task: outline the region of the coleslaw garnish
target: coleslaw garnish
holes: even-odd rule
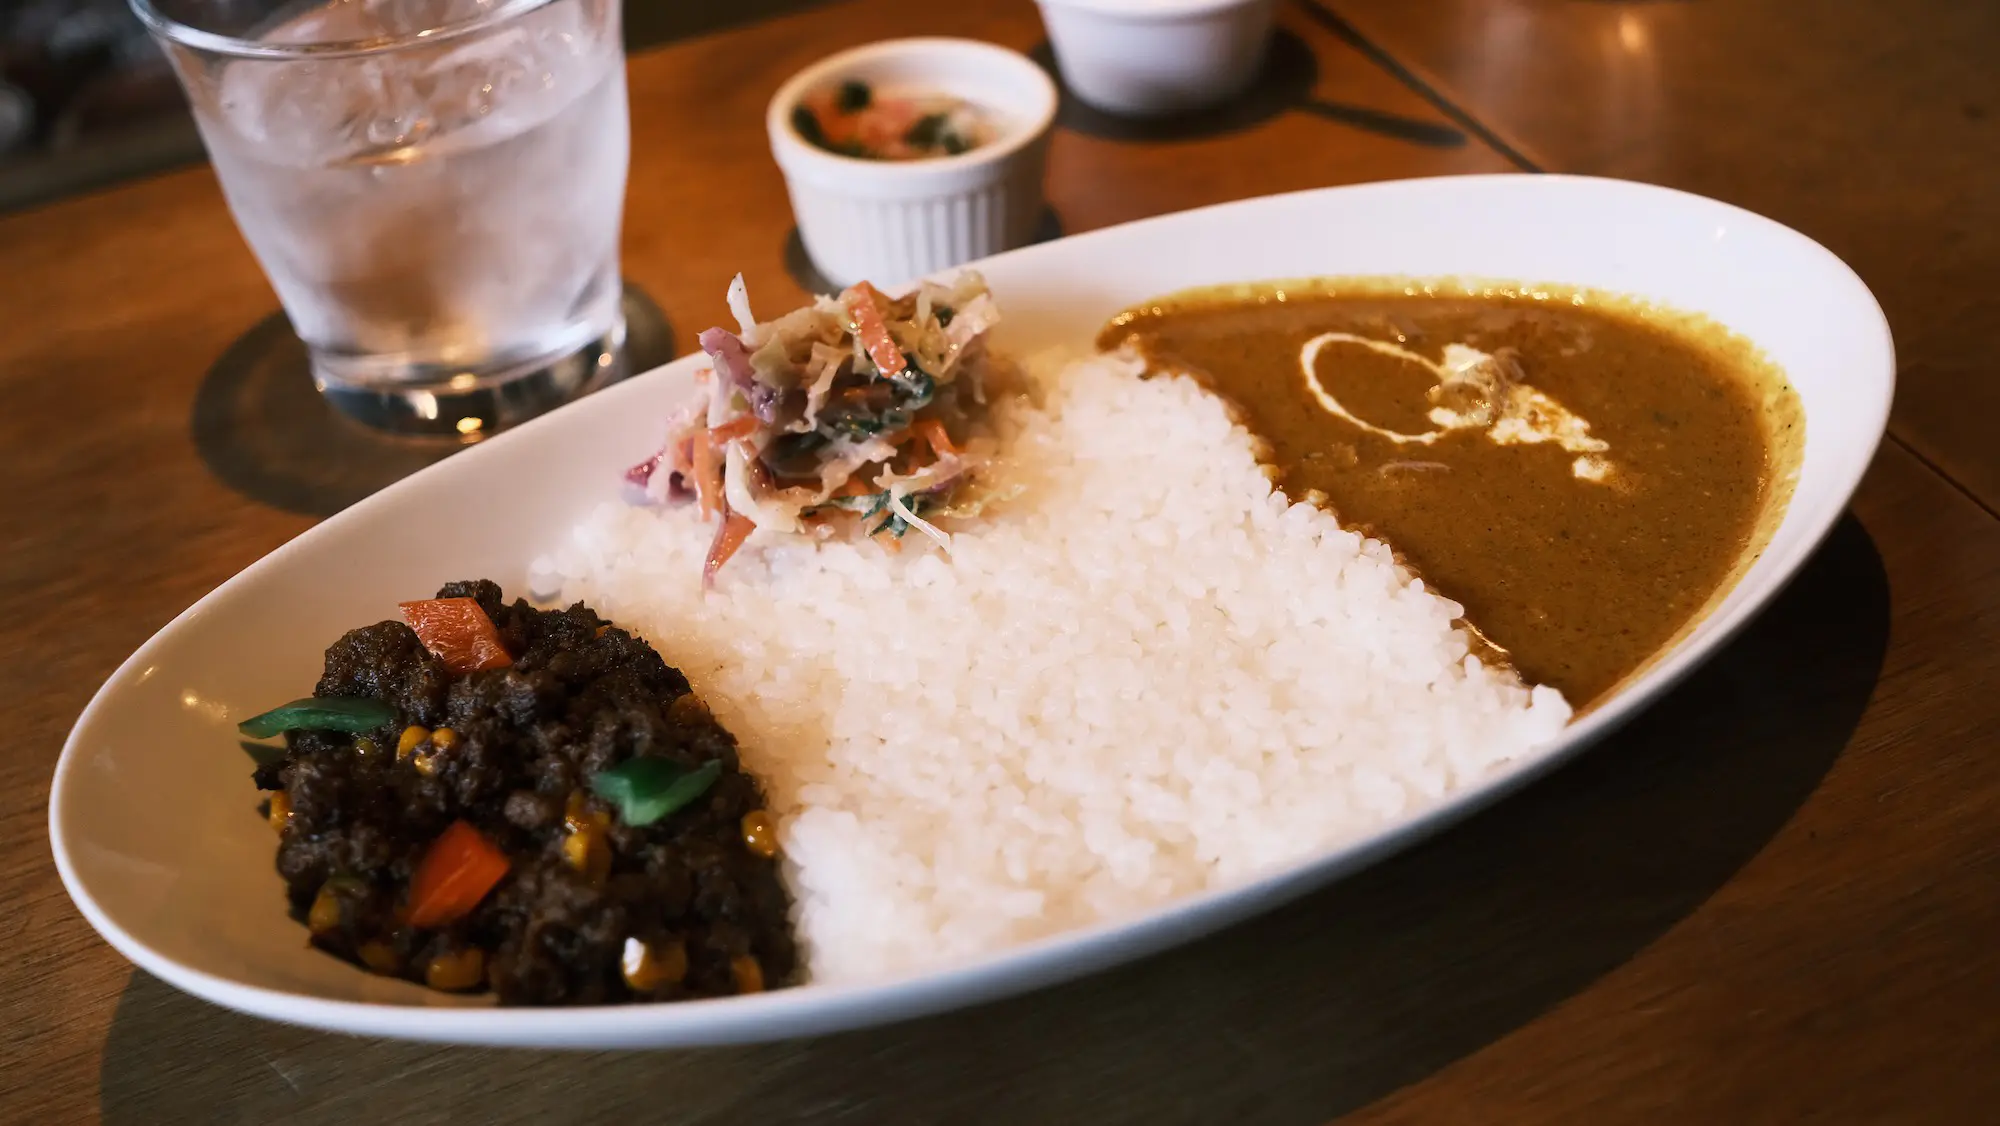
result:
[[[738,330],[713,326],[698,337],[714,369],[698,401],[672,416],[661,450],[628,470],[625,478],[648,503],[694,504],[703,519],[721,519],[703,573],[707,584],[753,533],[833,535],[845,524],[865,536],[886,536],[892,544],[913,529],[949,552],[952,536],[934,521],[974,515],[994,498],[969,499],[985,462],[983,433],[990,363],[984,343],[1000,314],[980,274],[966,270],[947,282],[926,282],[902,297],[890,298],[866,281],[770,321],[756,322],[741,274],[732,280],[726,299]]]

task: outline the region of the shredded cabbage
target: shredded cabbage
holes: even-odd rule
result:
[[[945,282],[923,282],[913,292],[892,300],[864,283],[762,323],[754,321],[742,276],[732,279],[726,299],[739,331],[711,327],[699,337],[714,366],[705,402],[693,404],[673,420],[662,452],[627,475],[643,473],[646,497],[658,503],[698,503],[705,515],[771,532],[829,535],[829,520],[850,520],[862,534],[900,536],[913,528],[949,550],[950,535],[931,521],[970,517],[994,498],[964,498],[985,461],[960,446],[982,426],[986,403],[984,338],[999,321],[999,309],[977,272],[964,271]],[[717,536],[732,551],[741,536]]]
[[[949,554],[951,546],[950,537],[939,529],[917,516],[905,503],[902,497],[892,489],[888,494],[888,506],[898,517],[936,542]]]
[[[755,336],[757,325],[747,297],[747,285],[739,272],[733,278],[727,291],[726,300],[732,316],[738,321],[740,334],[746,344],[750,344]]]

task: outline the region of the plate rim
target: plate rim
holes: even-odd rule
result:
[[[232,575],[159,628],[104,680],[69,730],[54,770],[48,798],[48,841],[64,890],[93,929],[132,963],[177,988],[228,1009],[288,1024],[409,1041],[570,1049],[684,1046],[772,1041],[873,1026],[962,1008],[1058,983],[1151,955],[1242,921],[1375,864],[1496,803],[1565,764],[1640,713],[1725,647],[1787,587],[1836,526],[1885,439],[1897,376],[1893,336],[1879,300],[1850,266],[1822,244],[1789,226],[1726,202],[1668,187],[1615,178],[1553,174],[1498,173],[1414,178],[1315,188],[1228,201],[1077,233],[1057,242],[1085,241],[1215,213],[1332,196],[1437,190],[1478,192],[1484,185],[1537,185],[1533,191],[1589,190],[1672,197],[1780,232],[1818,253],[1861,298],[1856,310],[1873,313],[1857,330],[1881,344],[1881,379],[1875,395],[1859,405],[1868,447],[1835,465],[1838,502],[1809,517],[1792,549],[1774,562],[1779,579],[1725,612],[1711,610],[1712,635],[1659,657],[1643,675],[1574,721],[1550,745],[1394,824],[1249,880],[1176,898],[1139,914],[1061,932],[907,977],[791,988],[751,996],[616,1006],[452,1007],[341,1000],[245,983],[195,968],[158,953],[120,925],[96,902],[76,870],[63,822],[67,782],[86,753],[82,746],[95,720],[166,638],[196,622],[234,589],[339,531],[346,522],[414,487],[448,465],[480,465],[528,434],[539,434],[569,408],[559,408],[412,474],[308,528]],[[632,377],[589,398],[632,397],[698,365],[698,351]],[[973,270],[1054,244],[1047,242],[967,264]]]

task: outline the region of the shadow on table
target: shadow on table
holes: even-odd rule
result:
[[[1422,1078],[1518,1028],[1625,962],[1703,904],[1786,823],[1841,753],[1871,694],[1887,644],[1890,591],[1873,543],[1850,516],[1769,613],[1668,699],[1580,760],[1445,834],[1320,893],[1187,947],[1069,985],[929,1020],[791,1044],[679,1052],[570,1054],[461,1050],[340,1038],[239,1018],[136,973],[122,998],[106,1044],[100,1085],[104,1121],[119,1126],[185,1121],[351,1123],[390,1116],[396,1122],[668,1121],[682,1123],[1237,1122],[1313,1126]]]
[[[228,487],[261,503],[308,516],[328,516],[464,447],[456,440],[392,436],[364,428],[334,410],[313,385],[304,346],[281,311],[252,327],[215,362],[198,388],[190,419],[191,438],[206,467]],[[672,330],[660,308],[629,282],[622,297],[628,332],[623,367],[628,375],[642,372],[674,359]]]
[[[1246,130],[1291,110],[1306,112],[1357,129],[1425,147],[1456,148],[1467,144],[1467,135],[1451,125],[1340,102],[1319,99],[1312,94],[1318,78],[1318,63],[1310,46],[1289,30],[1280,29],[1273,35],[1263,67],[1254,83],[1241,95],[1221,105],[1194,112],[1154,118],[1125,117],[1098,110],[1081,100],[1063,83],[1050,45],[1046,41],[1030,52],[1030,57],[1058,82],[1059,91],[1058,125],[1073,131],[1108,140],[1153,143],[1190,140]]]

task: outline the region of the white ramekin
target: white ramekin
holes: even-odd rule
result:
[[[790,78],[771,101],[766,120],[773,152],[786,181],[801,239],[815,265],[828,281],[844,286],[864,279],[891,287],[1029,242],[1041,218],[1046,150],[1057,107],[1056,87],[1043,70],[1021,54],[979,41],[942,38],[912,38],[871,44],[835,54]],[[972,101],[990,117],[995,138],[960,155],[904,162],[873,161],[836,155],[809,143],[793,128],[792,111],[810,91],[851,79],[877,86],[931,91]]]
[[[1200,109],[1223,101],[1243,91],[1256,76],[1270,40],[1276,0],[1038,0],[1057,64],[1068,87],[1084,101],[1105,112],[1131,116],[1155,116]]]

